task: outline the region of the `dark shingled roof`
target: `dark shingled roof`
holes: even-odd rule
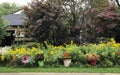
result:
[[[27,17],[23,14],[8,14],[10,15],[5,15],[4,17],[7,22],[8,20],[9,25],[23,25],[24,23],[24,19]]]

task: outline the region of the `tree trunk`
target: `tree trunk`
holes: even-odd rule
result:
[[[118,6],[119,7],[120,7],[119,0],[115,0]]]

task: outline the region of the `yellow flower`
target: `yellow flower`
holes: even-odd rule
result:
[[[117,44],[113,44],[114,47],[117,47],[119,45]]]
[[[83,47],[83,48],[87,48],[85,44]]]
[[[16,51],[11,51],[11,53],[12,55],[16,55]]]
[[[20,50],[25,51],[25,48],[22,47]]]
[[[115,55],[115,52],[113,52],[112,55]]]
[[[18,51],[20,49],[16,48],[15,49],[14,51]]]
[[[42,54],[43,52],[44,51],[41,50],[37,51],[38,54]]]
[[[24,52],[22,49],[19,53],[20,55],[25,53]]]
[[[34,47],[32,47],[32,51],[35,51],[37,49]]]
[[[53,55],[54,53],[54,51],[50,51],[50,54]]]
[[[92,42],[90,45],[91,46],[93,46]]]
[[[101,44],[99,44],[100,49],[101,48],[105,46],[105,44],[103,43]]]
[[[25,54],[28,55],[32,55],[32,53],[28,51],[27,50]]]
[[[115,42],[114,38],[111,38],[111,42],[114,43],[115,43]]]
[[[4,62],[5,57],[3,54],[1,57],[2,62],[3,60]]]
[[[71,39],[71,45],[73,45],[73,41]]]

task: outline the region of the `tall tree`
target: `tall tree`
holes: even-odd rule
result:
[[[118,6],[120,7],[120,1],[119,0],[115,0]]]
[[[5,36],[6,37],[8,34],[6,31],[6,29],[8,25],[7,21],[5,21],[5,19],[3,17],[4,15],[12,13],[18,11],[21,7],[20,6],[15,4],[16,3],[10,3],[7,2],[0,4],[0,11],[1,9],[0,14],[0,45],[3,40]]]
[[[49,3],[42,3],[41,1],[35,0],[28,6],[26,6],[22,9],[24,9],[24,12],[28,18],[27,20],[26,18],[26,23],[25,23],[29,33],[30,33],[33,38],[35,38],[36,41],[42,43],[45,41],[46,41],[54,45],[60,45],[64,43],[67,36],[67,33],[65,25],[64,27],[62,16],[63,16],[61,12],[60,14],[61,9],[60,7],[53,5],[52,5]]]
[[[60,6],[63,8],[63,14],[65,14],[64,18],[65,16],[65,23],[64,21],[65,24],[70,26],[74,26],[78,24],[79,24],[80,21],[79,21],[81,14],[83,10],[82,3],[83,5],[82,1],[83,2],[82,0],[47,0],[50,2],[55,5]]]
[[[101,9],[102,11],[105,7],[109,6],[109,0],[87,0],[90,7],[91,8],[95,8],[100,11]]]
[[[0,15],[0,45],[2,41],[3,38],[4,40],[4,38],[7,34],[6,29],[8,24],[7,23],[4,19],[2,15]]]
[[[71,30],[70,29],[72,38],[73,36],[75,37],[81,35],[79,34],[83,34],[82,37],[84,34],[84,37],[95,37],[96,30],[95,29],[96,22],[98,22],[95,17],[96,16],[98,12],[100,12],[106,7],[109,5],[109,1],[107,0],[48,0],[50,1],[54,4],[56,5],[60,5],[62,6],[64,10],[63,12],[65,15],[65,20],[64,20],[66,24],[70,26]],[[61,3],[63,4],[60,4]],[[92,31],[89,31],[90,30]]]
[[[0,14],[4,15],[8,14],[13,13],[21,9],[21,6],[14,3],[5,2],[1,4],[0,5],[0,11],[1,9]]]

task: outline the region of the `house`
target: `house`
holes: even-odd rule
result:
[[[13,41],[21,41],[28,40],[26,41],[33,40],[31,38],[27,38],[25,35],[25,29],[24,20],[27,18],[25,14],[24,14],[20,11],[17,12],[12,14],[5,15],[4,18],[8,23],[9,26],[7,28],[7,32],[11,33],[10,34],[10,36],[7,36],[4,38],[2,43],[1,46],[6,46],[7,44],[7,46],[11,45]]]
[[[25,37],[24,24],[24,19],[27,17],[23,14],[8,14],[10,15],[5,15],[4,17],[5,19],[8,23],[10,25],[7,29],[7,31],[12,32],[12,33],[16,38],[20,37],[19,38]]]

